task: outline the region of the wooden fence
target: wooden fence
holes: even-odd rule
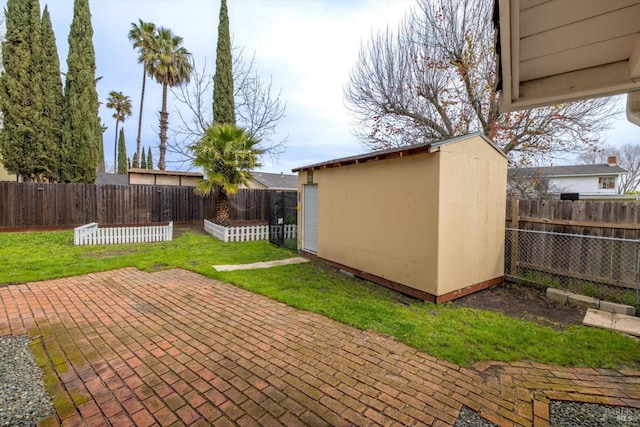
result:
[[[140,185],[121,186],[115,185],[65,184],[44,184],[9,182],[0,182],[0,228],[73,227],[94,222],[104,225],[117,224],[140,224],[176,222],[201,222],[206,218],[214,218],[216,199],[215,195],[204,197],[196,195],[192,187],[152,186]],[[266,221],[268,217],[267,190],[241,190],[236,194],[229,197],[230,219],[240,221]]]
[[[550,200],[512,200],[507,203],[506,218],[506,227],[510,228],[596,236],[632,239],[640,239],[640,203],[633,201],[572,201]]]
[[[568,283],[597,283],[633,288],[638,288],[638,269],[640,265],[640,206],[637,202],[534,200],[514,200],[507,204],[505,254],[505,274],[512,277],[529,279],[543,277]]]

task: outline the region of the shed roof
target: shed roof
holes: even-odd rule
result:
[[[578,165],[562,166],[540,167],[533,167],[511,168],[507,171],[510,178],[522,176],[560,177],[583,176],[594,176],[617,175],[626,174],[629,172],[620,166],[611,166],[608,164],[594,164],[590,165]]]
[[[162,170],[148,169],[136,168],[132,168],[127,171],[130,173],[149,175],[165,175],[178,176],[193,177],[202,178],[203,176],[202,172],[180,171],[172,171]]]
[[[297,181],[298,177],[294,174],[275,173],[259,172],[251,172],[252,179],[262,184],[269,189],[275,190],[292,189],[294,190],[297,189]]]
[[[496,150],[496,152],[506,158],[507,157],[500,148],[495,145],[494,143],[481,133],[478,132],[433,142],[428,142],[387,149],[327,161],[297,168],[291,170],[294,172],[316,169],[323,169],[358,164],[387,159],[405,157],[424,153],[428,153],[441,146],[457,142],[475,137],[480,137]]]

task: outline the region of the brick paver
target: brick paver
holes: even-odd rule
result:
[[[497,425],[549,425],[549,400],[571,400],[640,408],[640,371],[562,368],[527,362],[510,363],[480,362],[470,370],[434,358],[384,336],[358,330],[318,315],[298,310],[272,300],[180,269],[151,273],[131,268],[0,288],[0,336],[28,334],[34,341],[34,350],[47,356],[40,360],[44,373],[58,381],[48,382],[48,390],[55,395],[56,415],[42,421],[41,425],[248,425],[452,425],[464,405]]]

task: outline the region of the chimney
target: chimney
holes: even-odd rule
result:
[[[608,160],[607,161],[609,166],[613,166],[612,167],[617,165],[617,160],[616,156],[608,156]]]

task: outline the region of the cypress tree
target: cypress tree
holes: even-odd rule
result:
[[[42,83],[42,50],[40,8],[38,0],[7,0],[5,17],[6,33],[2,48],[2,61],[4,68],[0,81],[0,107],[3,117],[3,127],[0,133],[0,151],[6,171],[20,176],[24,181],[46,180],[48,168],[43,162],[40,154],[43,150],[43,122],[41,114],[43,104]]]
[[[137,168],[139,164],[138,161],[138,157],[137,152],[134,152],[132,162],[132,166],[131,164],[130,168]]]
[[[118,156],[117,174],[127,174],[128,166],[127,168],[127,163],[126,148],[124,130],[125,129],[121,128],[119,133],[118,150]]]
[[[147,169],[147,164],[146,159],[145,148],[143,147],[141,155],[141,163],[140,167],[143,169]]]
[[[60,152],[62,140],[62,113],[64,100],[62,89],[62,83],[59,60],[55,38],[47,6],[45,6],[42,18],[42,43],[43,63],[42,75],[43,101],[42,118],[44,122],[44,150],[40,153],[43,163],[47,165],[47,177],[51,180],[58,181],[60,166]]]
[[[146,166],[147,164],[147,169],[154,169],[153,164],[153,162],[152,151],[150,147],[147,152],[147,159]]]
[[[65,84],[64,101],[61,176],[61,180],[65,182],[94,183],[96,176],[96,172],[99,162],[100,144],[102,144],[102,134],[101,123],[98,115],[99,103],[96,87],[95,66],[95,54],[92,40],[93,32],[91,22],[91,17],[88,0],[74,0],[74,14],[68,39],[69,45],[69,50],[67,58],[67,72]]]
[[[234,89],[233,82],[231,47],[229,27],[229,21],[226,0],[221,0],[216,57],[216,69],[214,77],[213,102],[213,122],[221,124],[230,124],[235,125],[236,121],[235,116]]]

